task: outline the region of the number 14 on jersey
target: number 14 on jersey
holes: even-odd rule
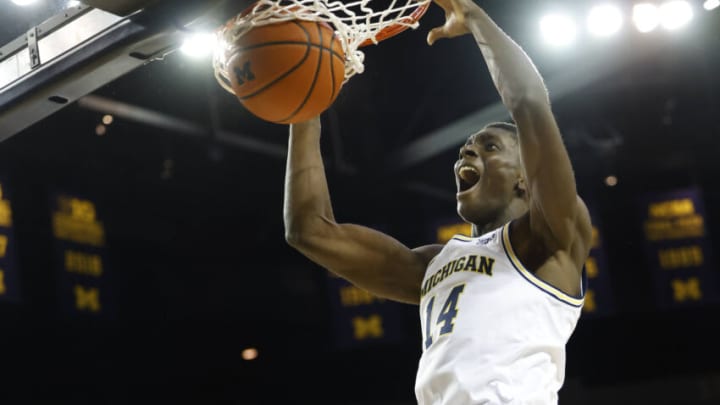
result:
[[[454,327],[454,320],[458,313],[458,302],[461,294],[466,286],[462,284],[453,288],[444,303],[434,323],[440,327],[439,336],[451,333]],[[435,296],[432,296],[428,302],[425,309],[425,320],[424,343],[425,349],[429,348],[433,342],[433,308],[435,301]]]

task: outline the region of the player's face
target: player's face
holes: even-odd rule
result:
[[[495,220],[510,204],[514,198],[518,198],[515,189],[522,173],[518,146],[516,141],[506,130],[499,128],[487,128],[468,138],[466,144],[460,149],[459,158],[454,167],[457,189],[457,210],[460,216],[467,221],[476,224],[484,224]]]

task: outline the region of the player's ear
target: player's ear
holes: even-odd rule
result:
[[[525,199],[527,195],[527,190],[525,181],[523,177],[518,177],[515,184],[514,189],[514,190],[516,194],[519,198]]]

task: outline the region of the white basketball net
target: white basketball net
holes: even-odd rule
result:
[[[398,28],[398,32],[402,29],[417,28],[418,22],[431,0],[353,0],[346,2],[322,0],[260,0],[247,12],[239,15],[230,21],[217,32],[219,43],[212,60],[216,78],[223,88],[234,94],[230,82],[227,65],[237,51],[233,45],[243,35],[255,27],[292,20],[322,21],[331,25],[341,42],[345,57],[345,82],[358,73],[362,73],[364,69],[364,53],[358,48],[371,43],[376,44],[384,38],[379,38],[378,33],[390,27]]]

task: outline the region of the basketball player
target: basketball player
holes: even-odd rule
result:
[[[566,344],[580,316],[584,293],[584,265],[591,244],[591,223],[587,209],[577,194],[572,167],[551,109],[543,80],[526,54],[471,0],[434,0],[446,12],[446,23],[428,33],[430,46],[437,40],[471,34],[481,50],[501,99],[516,124],[491,124],[470,136],[460,150],[455,167],[458,215],[472,225],[472,238],[458,235],[444,245],[429,245],[411,249],[387,235],[359,225],[339,223],[334,218],[320,151],[321,122],[317,119],[291,126],[286,176],[284,215],[287,241],[309,259],[375,295],[406,303],[419,304],[423,349],[416,378],[415,391],[419,404],[557,404],[559,391],[564,381]]]

